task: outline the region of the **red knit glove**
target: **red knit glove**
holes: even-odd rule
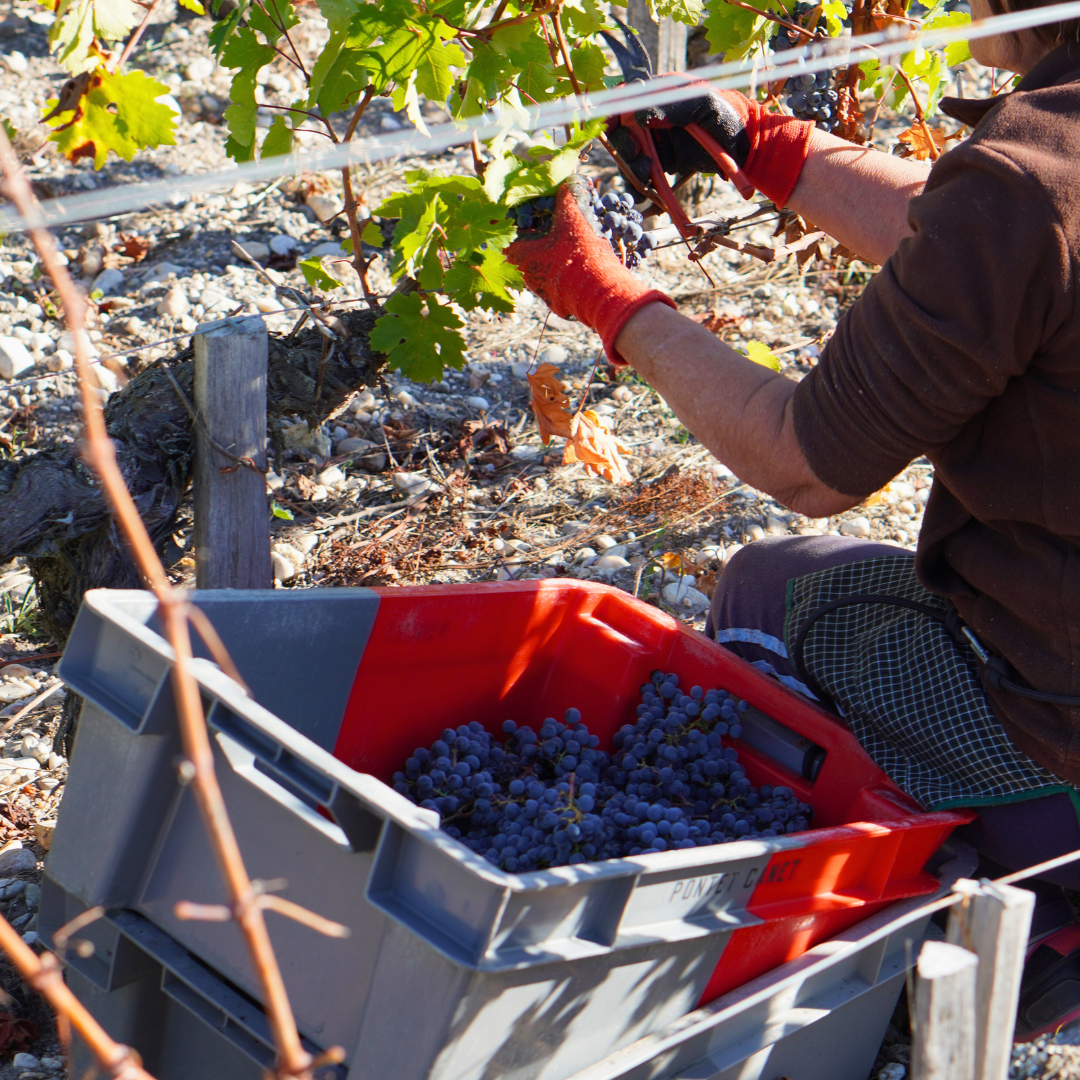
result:
[[[551,227],[547,233],[536,237],[516,240],[505,251],[506,258],[521,270],[528,288],[545,302],[560,317],[573,317],[597,332],[612,363],[622,367],[626,362],[615,348],[614,342],[629,319],[644,306],[656,302],[675,308],[675,303],[662,292],[646,288],[622,264],[613,252],[610,242],[599,235],[582,213],[578,199],[587,207],[591,201],[586,180],[574,175],[558,189]]]
[[[735,91],[707,92],[700,97],[640,111],[632,115],[638,126],[650,128],[663,171],[685,177],[698,172],[717,173],[717,164],[694,137],[684,130],[688,124],[699,123],[742,168],[754,185],[780,208],[787,203],[808,154],[808,143],[815,123],[767,111],[758,103]],[[648,158],[640,153],[628,129],[619,124],[609,128],[609,138],[640,180],[646,183],[650,174]]]

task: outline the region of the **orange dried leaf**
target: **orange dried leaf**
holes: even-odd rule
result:
[[[570,439],[572,435],[572,416],[568,409],[569,400],[555,376],[557,369],[552,364],[541,364],[535,372],[526,376],[532,391],[532,408],[536,416],[539,430],[544,445],[548,444],[552,436]]]
[[[630,483],[632,478],[627,469],[621,455],[627,452],[596,413],[588,409],[572,417],[570,433],[564,454],[563,463],[581,462],[588,473],[602,477],[610,482],[620,484]]]
[[[917,125],[898,135],[898,140],[909,150],[906,155],[918,160],[936,159],[944,149],[945,139],[944,133],[940,129],[927,127],[924,131],[923,125]],[[928,131],[931,138],[927,138]]]

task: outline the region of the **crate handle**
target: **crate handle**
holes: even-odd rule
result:
[[[371,812],[360,798],[313,765],[300,759],[286,747],[239,715],[220,701],[215,701],[207,715],[207,723],[223,737],[219,742],[233,771],[252,783],[256,783],[283,804],[307,819],[312,826],[321,829],[327,825],[319,811],[324,811],[342,831],[351,851],[368,854],[376,849],[384,821]],[[237,754],[231,753],[225,739],[251,756],[260,775],[258,782],[250,774],[250,767]],[[286,798],[271,791],[271,787],[278,789]],[[297,800],[304,804],[302,808],[295,805]]]

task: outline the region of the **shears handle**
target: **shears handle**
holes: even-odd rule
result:
[[[726,179],[732,182],[744,199],[748,200],[752,199],[757,190],[742,169],[707,130],[695,122],[687,125],[685,129],[706,151],[715,162]]]

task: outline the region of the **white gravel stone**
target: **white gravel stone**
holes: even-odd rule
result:
[[[374,443],[369,440],[358,437],[353,437],[344,439],[337,443],[335,449],[338,454],[352,454],[376,449],[378,444]]]
[[[345,257],[347,253],[339,242],[335,241],[325,241],[317,244],[307,252],[307,257]]]
[[[418,407],[421,403],[406,389],[402,389],[394,395],[396,399],[402,406],[409,407]]]
[[[407,495],[412,496],[422,494],[431,489],[434,485],[430,479],[421,473],[409,472],[395,472],[392,477],[392,483],[397,490]]]
[[[296,240],[292,237],[286,234],[279,234],[271,238],[269,245],[271,252],[280,255],[287,255],[296,249],[298,245]]]
[[[120,270],[115,268],[103,269],[95,278],[91,286],[91,292],[99,291],[105,296],[118,295],[125,280],[125,274]]]
[[[485,398],[479,395],[466,397],[465,402],[469,407],[478,410],[486,410],[490,409],[490,402]]]
[[[188,313],[191,306],[185,293],[181,288],[174,286],[168,290],[165,296],[156,306],[156,310],[159,315],[178,318]]]
[[[39,352],[51,351],[54,347],[54,342],[52,337],[48,334],[41,332],[31,333],[29,341],[29,345],[32,350]]]
[[[71,353],[65,349],[58,349],[46,360],[46,367],[53,372],[60,372],[73,369],[74,359]]]
[[[678,611],[686,611],[696,614],[709,609],[711,602],[709,597],[690,585],[686,584],[687,578],[680,582],[668,584],[662,591],[663,599]],[[692,582],[694,578],[688,578]]]
[[[204,289],[199,296],[199,301],[203,306],[205,312],[209,313],[214,309],[226,304],[228,298],[216,290],[212,289]]]
[[[42,1063],[36,1056],[25,1052],[20,1052],[15,1054],[12,1060],[12,1065],[17,1068],[31,1069],[35,1069],[40,1067]]]
[[[305,199],[305,204],[313,212],[320,222],[325,222],[334,217],[342,208],[342,203],[340,199],[325,194],[311,194]]]
[[[610,575],[619,570],[629,568],[631,565],[628,560],[618,555],[604,554],[596,560],[593,565],[595,569],[602,571]]]
[[[877,1075],[877,1080],[904,1080],[907,1075],[907,1069],[905,1065],[901,1063],[894,1062],[885,1064]]]
[[[17,75],[26,73],[29,67],[29,63],[25,55],[21,52],[17,50],[13,51],[0,57],[0,60],[10,72]]]
[[[212,58],[204,56],[196,56],[186,64],[184,74],[188,80],[196,82],[204,82],[213,76],[216,65]]]
[[[564,364],[569,357],[568,351],[561,345],[554,344],[548,346],[541,351],[537,359],[539,363],[546,363],[555,365]]]
[[[868,518],[864,516],[860,516],[855,518],[845,521],[840,525],[840,534],[858,538],[869,538],[871,535],[871,524]]]
[[[598,550],[603,551],[615,547],[618,543],[617,539],[611,535],[605,534],[596,538],[594,545]]]
[[[27,370],[33,367],[35,362],[26,344],[12,336],[2,336],[0,340],[0,377],[7,379],[14,379]]]
[[[317,479],[320,484],[324,485],[328,488],[334,488],[344,484],[346,477],[343,471],[336,465],[332,465],[320,472]]]
[[[592,547],[583,547],[574,555],[574,562],[583,563],[587,560],[597,558],[598,554]]]
[[[755,524],[745,531],[748,541],[755,541],[763,539],[766,535],[765,530],[759,525]]]
[[[296,574],[296,568],[291,561],[277,551],[272,551],[271,555],[274,580],[283,582],[292,579]]]
[[[260,263],[265,263],[270,258],[271,250],[268,245],[260,241],[246,239],[239,242],[241,247],[255,260]]]

